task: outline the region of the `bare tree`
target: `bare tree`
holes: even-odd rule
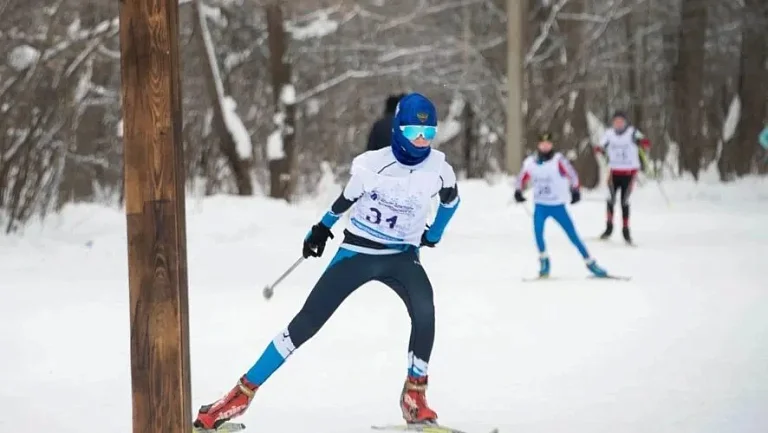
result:
[[[77,130],[88,107],[95,105],[104,92],[107,98],[113,95],[94,84],[92,80],[96,62],[95,56],[105,40],[115,36],[117,29],[117,21],[101,21],[88,28],[81,27],[79,18],[70,18],[61,1],[45,9],[41,15],[29,16],[27,7],[34,5],[17,3],[3,11],[2,29],[9,29],[0,34],[0,44],[9,55],[7,65],[0,66],[0,76],[5,77],[0,87],[0,165],[0,217],[4,218],[5,232],[11,231],[35,214],[44,214],[57,206],[66,167],[70,170],[94,167],[109,167],[109,162],[96,152],[86,155],[79,153]]]
[[[253,195],[253,190],[249,164],[253,150],[249,136],[236,135],[236,131],[241,127],[240,119],[234,111],[235,105],[233,100],[226,95],[216,54],[215,45],[207,21],[207,7],[202,0],[195,0],[194,7],[197,18],[196,23],[200,42],[204,48],[205,53],[204,57],[206,65],[203,72],[206,79],[206,89],[211,102],[212,114],[212,124],[215,137],[219,142],[221,152],[227,159],[231,172],[233,173],[239,195]]]
[[[365,136],[388,94],[415,91],[425,93],[436,103],[441,118],[439,147],[470,177],[480,177],[500,169],[506,134],[506,0],[298,0],[289,2],[274,0],[182,0],[180,11],[183,78],[183,128],[188,185],[195,194],[266,194],[291,200],[314,192],[322,175],[343,176],[351,160],[364,149]],[[528,0],[524,66],[528,148],[540,129],[556,133],[562,150],[573,156],[587,186],[599,185],[598,162],[590,150],[597,126],[615,109],[624,109],[653,142],[652,156],[655,167],[673,167],[666,174],[690,173],[697,177],[716,163],[723,179],[758,172],[756,135],[766,118],[766,4],[762,1],[725,2],[714,0]],[[116,5],[95,0],[30,0],[26,2],[0,2],[0,49],[6,56],[0,64],[0,216],[4,230],[13,229],[31,217],[73,201],[115,202],[122,199],[121,137]]]
[[[742,10],[742,30],[738,82],[738,96],[741,102],[740,119],[735,140],[728,149],[728,169],[738,176],[742,176],[753,172],[759,147],[756,142],[756,138],[764,126],[765,119],[768,119],[768,69],[766,65],[768,58],[768,39],[765,35],[765,30],[768,26],[768,7],[763,0],[745,0]]]
[[[270,54],[270,68],[272,83],[276,131],[271,135],[267,147],[270,175],[270,196],[289,200],[294,186],[293,173],[296,158],[294,141],[296,126],[296,114],[295,110],[296,98],[295,89],[291,81],[291,68],[287,56],[287,39],[283,21],[282,9],[279,3],[273,2],[266,6],[266,12],[268,31],[268,42]]]
[[[697,0],[682,0],[682,9],[678,48],[678,59],[675,65],[673,78],[675,95],[674,100],[675,126],[673,134],[681,149],[680,169],[691,173],[697,179],[702,162],[702,126],[704,122],[702,114],[703,102],[703,82],[708,10],[708,3]]]

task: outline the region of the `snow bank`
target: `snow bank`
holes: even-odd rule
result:
[[[430,372],[435,379],[429,391],[445,422],[468,431],[580,433],[662,433],[705,432],[764,433],[767,422],[768,297],[764,272],[768,241],[765,225],[768,202],[755,200],[765,189],[765,181],[752,178],[724,185],[705,179],[699,185],[685,179],[664,184],[675,199],[669,209],[652,184],[639,188],[633,198],[633,231],[639,247],[627,249],[615,236],[612,242],[591,241],[604,227],[604,202],[585,200],[569,210],[596,260],[614,273],[633,276],[631,283],[587,279],[585,266],[563,231],[552,226],[545,232],[555,278],[542,283],[521,283],[521,277],[535,275],[538,259],[529,216],[520,205],[507,205],[512,192],[507,182],[462,181],[462,204],[438,248],[422,250],[420,259],[434,286],[437,332]],[[0,236],[0,316],[7,325],[0,335],[0,400],[7,412],[24,419],[25,431],[65,433],[126,432],[131,430],[130,332],[125,216],[121,209],[78,203],[20,235]],[[195,408],[222,395],[299,309],[342,239],[343,220],[338,224],[322,258],[305,261],[281,283],[270,303],[263,300],[260,292],[298,258],[307,229],[323,215],[332,197],[292,204],[262,197],[213,196],[187,207],[187,237],[193,402]],[[258,432],[301,433],[326,425],[335,433],[361,433],[372,423],[400,422],[396,401],[402,385],[411,323],[401,299],[379,282],[371,282],[352,294],[311,342],[303,346],[258,396],[254,408],[237,421],[258,424]],[[462,381],[466,370],[479,365],[493,380]],[[72,421],[83,411],[93,407],[87,424]],[[326,176],[323,188],[339,190]]]

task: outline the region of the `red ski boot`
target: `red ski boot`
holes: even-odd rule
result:
[[[437,414],[428,406],[425,395],[427,387],[427,377],[418,378],[408,377],[405,383],[401,396],[400,403],[403,417],[408,424],[414,424],[437,423]]]
[[[213,404],[202,406],[199,411],[198,416],[194,423],[194,427],[205,429],[216,429],[222,424],[235,417],[242,415],[247,409],[258,387],[249,382],[244,375],[235,387],[225,396]]]

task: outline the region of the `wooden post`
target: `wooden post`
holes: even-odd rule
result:
[[[525,126],[523,107],[524,48],[524,23],[526,19],[527,5],[526,0],[507,0],[508,62],[507,79],[508,84],[507,103],[506,159],[507,173],[516,173],[522,164],[525,146]]]
[[[130,308],[130,335],[134,433],[192,433],[185,223],[184,179],[178,35],[178,0],[120,0],[119,8],[124,131],[125,201],[127,220]]]

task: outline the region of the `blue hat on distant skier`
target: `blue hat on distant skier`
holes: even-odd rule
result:
[[[428,98],[421,94],[417,93],[410,93],[403,97],[398,104],[393,121],[391,145],[394,155],[399,162],[405,165],[416,165],[424,161],[428,156],[431,150],[431,146],[421,147],[417,147],[408,139],[403,134],[400,127],[417,125],[437,127],[437,114],[435,106]]]

